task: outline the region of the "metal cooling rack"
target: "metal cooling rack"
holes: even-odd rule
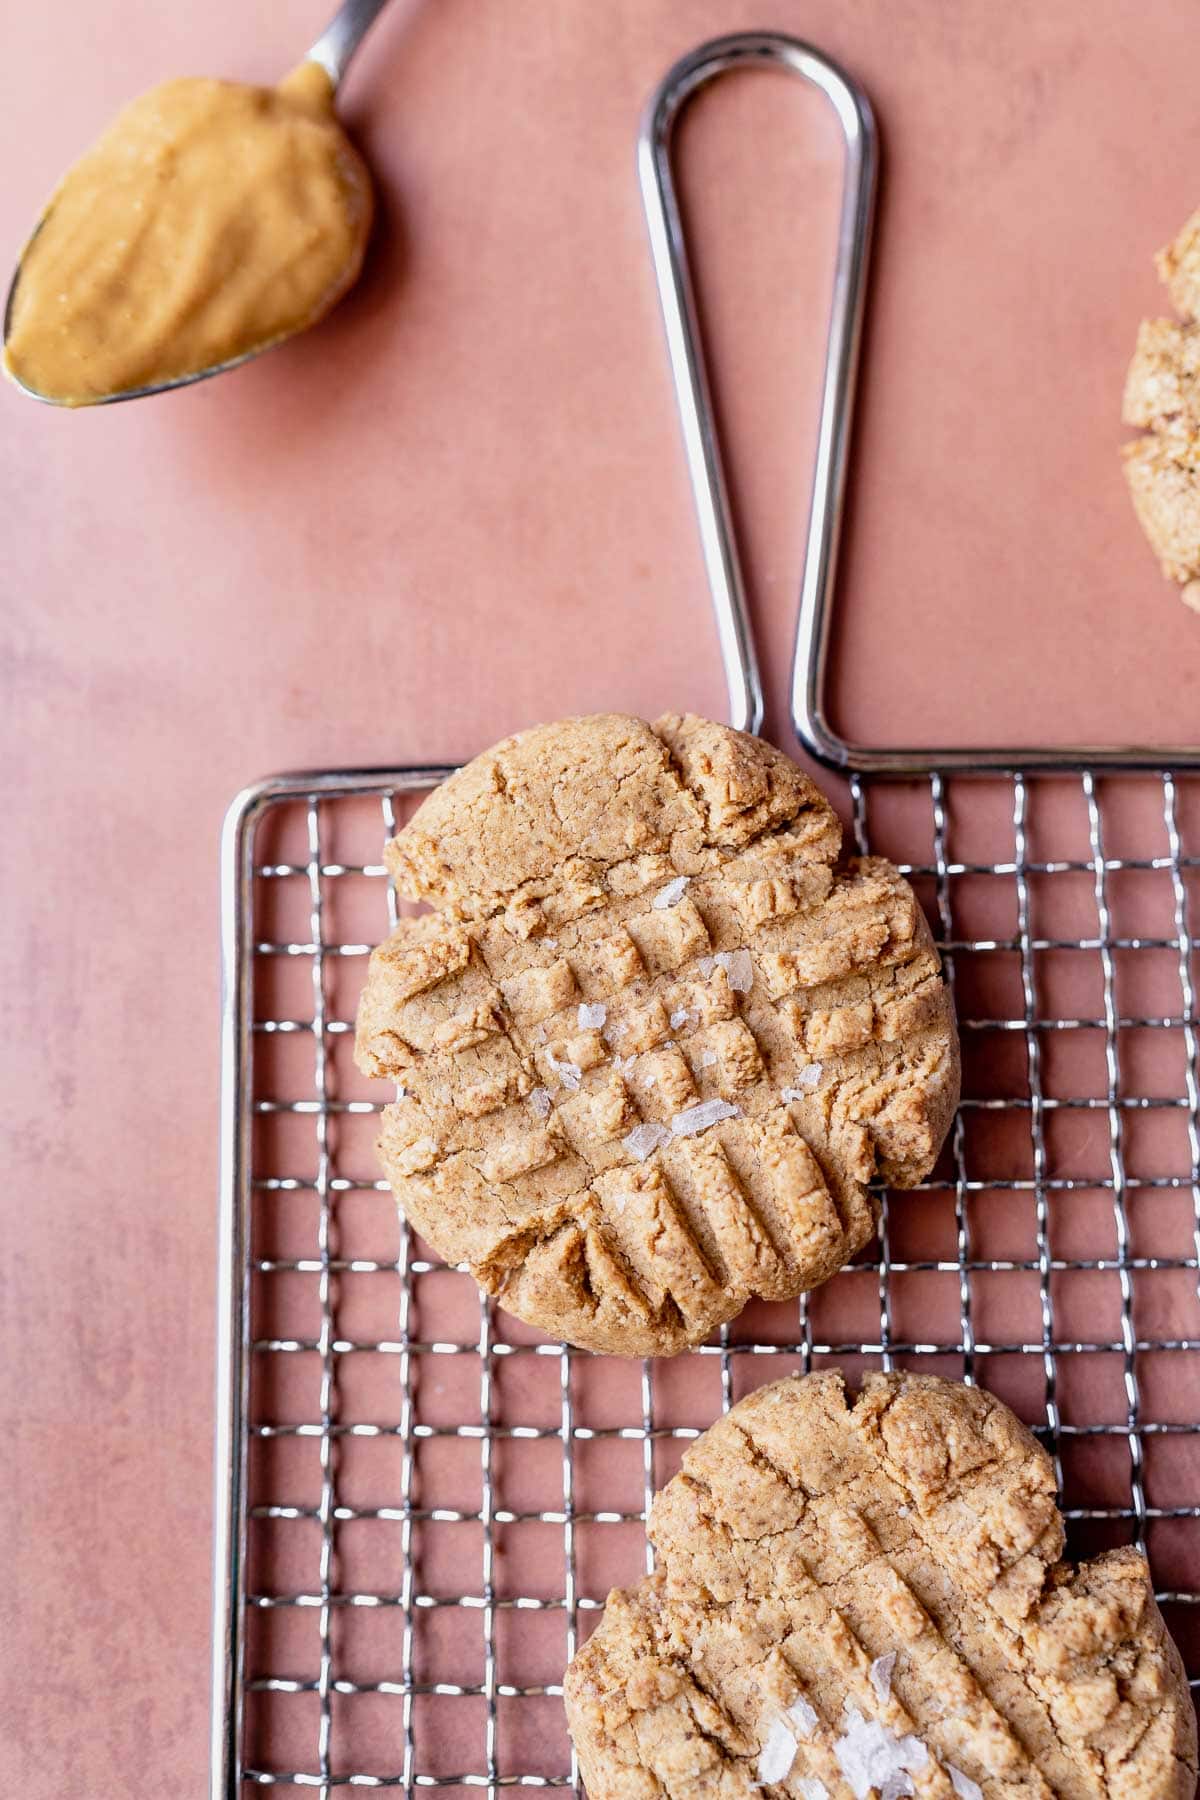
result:
[[[984,1383],[1030,1421],[1057,1460],[1073,1555],[1132,1539],[1147,1546],[1164,1610],[1194,1678],[1200,1675],[1200,1017],[1200,787],[1194,752],[865,753],[833,736],[822,711],[826,627],[873,192],[874,143],[866,101],[848,80],[806,47],[756,34],[706,47],[669,74],[648,115],[640,149],[644,191],[735,722],[758,724],[759,691],[668,166],[671,122],[689,92],[734,62],[781,60],[830,96],[847,135],[847,179],[808,560],[797,637],[796,717],[801,736],[829,765],[851,770],[845,797],[857,844],[890,855],[908,871],[935,926],[956,994],[964,1051],[964,1101],[942,1161],[923,1190],[884,1201],[880,1240],[847,1271],[796,1304],[756,1304],[693,1355],[640,1365],[570,1351],[497,1312],[400,1221],[370,1151],[382,1093],[355,1074],[350,1057],[354,1008],[368,950],[398,917],[377,849],[444,768],[291,776],[250,789],[231,809],[223,847],[224,1075],[212,1794],[226,1800],[266,1787],[440,1789],[580,1788],[561,1716],[561,1671],[613,1585],[646,1568],[645,1511],[690,1440],[743,1393],[794,1368],[913,1366]]]

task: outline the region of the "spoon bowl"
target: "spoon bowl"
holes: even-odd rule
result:
[[[18,290],[31,251],[55,209],[52,201],[26,242],[8,287],[3,319],[4,371],[10,381],[25,395],[44,404],[70,408],[111,404],[142,398],[188,386],[234,369],[305,330],[315,317],[273,333],[233,355],[163,379],[78,398],[43,392],[17,372],[7,354],[13,329]],[[331,95],[335,95],[350,61],[373,22],[388,0],[346,0],[300,62],[300,69],[314,64],[328,79]]]

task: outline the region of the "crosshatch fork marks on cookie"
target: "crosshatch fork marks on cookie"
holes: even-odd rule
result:
[[[511,1783],[570,1787],[575,1779],[561,1711],[561,1670],[612,1586],[644,1572],[646,1508],[690,1441],[736,1398],[793,1369],[907,1367],[980,1381],[1013,1407],[1056,1458],[1071,1556],[1144,1541],[1163,1610],[1195,1682],[1200,1673],[1200,1308],[1197,1303],[1200,1100],[1196,1085],[1200,938],[1200,780],[1170,776],[853,782],[846,803],[858,845],[893,857],[909,874],[940,939],[956,994],[964,1052],[964,1103],[944,1158],[922,1190],[882,1197],[882,1233],[845,1272],[798,1302],[757,1304],[688,1357],[642,1365],[571,1352],[482,1304],[468,1274],[445,1269],[397,1219],[370,1150],[388,1089],[361,1081],[350,1059],[353,1014],[369,948],[389,926],[389,889],[377,850],[411,803],[400,776],[287,785],[256,800],[243,825],[249,878],[244,961],[253,992],[240,1172],[249,1227],[251,1395],[245,1430],[247,1540],[235,1605],[245,1791],[302,1776],[301,1786],[381,1785],[498,1791]]]
[[[600,1625],[565,1674],[565,1707],[590,1793],[618,1795],[736,1793],[790,1776],[789,1791],[805,1796],[874,1790],[979,1799],[985,1783],[1007,1793],[1078,1800],[1195,1800],[1197,1726],[1180,1659],[1150,1595],[1145,1561],[1128,1546],[1066,1568],[1051,1460],[1010,1411],[977,1386],[901,1371],[867,1373],[852,1399],[836,1370],[767,1384],[709,1428],[653,1503],[649,1529],[661,1566],[636,1586],[611,1595]]]

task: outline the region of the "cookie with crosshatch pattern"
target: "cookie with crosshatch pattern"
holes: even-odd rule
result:
[[[957,1101],[960,1063],[950,1001],[926,921],[907,883],[882,859],[841,860],[841,828],[831,805],[797,766],[764,742],[699,718],[600,715],[531,728],[475,759],[429,796],[384,852],[399,893],[437,909],[403,922],[373,954],[356,1026],[358,1067],[399,1084],[402,1095],[384,1111],[378,1150],[405,1215],[450,1263],[467,1262],[480,1285],[517,1316],[586,1349],[624,1354],[670,1354],[701,1340],[755,1296],[786,1299],[834,1274],[872,1236],[877,1214],[867,1183],[917,1184],[933,1164]]]
[[[806,1800],[915,1796],[935,1800],[1192,1800],[1196,1782],[1196,1724],[1183,1667],[1156,1605],[1145,1559],[1134,1548],[1113,1549],[1075,1568],[1060,1560],[1065,1539],[1050,1458],[1007,1407],[978,1388],[915,1373],[870,1373],[852,1403],[837,1369],[772,1383],[744,1399],[687,1450],[680,1473],[655,1497],[649,1521],[659,1567],[632,1590],[610,1593],[602,1620],[565,1674],[566,1712],[591,1800],[749,1795],[756,1787]]]

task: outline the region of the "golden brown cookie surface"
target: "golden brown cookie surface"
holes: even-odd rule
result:
[[[611,1594],[602,1620],[566,1673],[565,1706],[591,1800],[747,1795],[757,1787],[810,1800],[909,1794],[973,1800],[1191,1800],[1196,1784],[1196,1722],[1180,1660],[1155,1604],[1144,1559],[1132,1549],[1112,1550],[1075,1569],[1060,1561],[1063,1537],[1050,1460],[1008,1409],[976,1387],[903,1373],[869,1375],[852,1405],[837,1370],[777,1382],[750,1395],[699,1439],[652,1507],[650,1529],[660,1566],[636,1588]]]
[[[670,1353],[702,1339],[754,1295],[787,1298],[835,1273],[872,1234],[876,1209],[865,1185],[879,1173],[898,1186],[920,1181],[935,1159],[958,1097],[958,1054],[951,1007],[927,925],[908,885],[881,859],[840,862],[841,828],[828,802],[793,763],[762,742],[700,719],[669,717],[652,726],[618,714],[535,727],[476,759],[434,792],[384,853],[400,893],[439,909],[402,925],[373,955],[358,1018],[358,1066],[401,1085],[405,1095],[385,1110],[379,1152],[400,1204],[419,1231],[518,1316],[585,1348],[628,1354]]]

